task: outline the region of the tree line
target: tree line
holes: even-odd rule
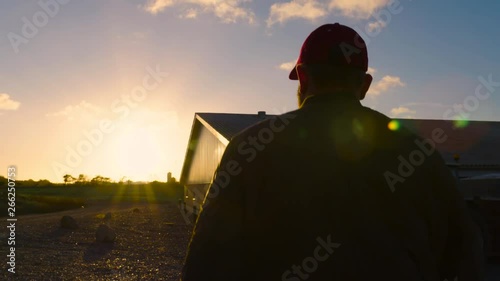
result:
[[[82,185],[109,185],[134,184],[134,182],[130,180],[123,176],[118,182],[114,182],[108,177],[98,175],[92,178],[91,178],[84,174],[80,174],[77,176],[67,174],[63,176],[63,184],[57,183],[53,183],[46,179],[41,179],[36,181],[32,179],[26,180],[16,180],[16,186],[23,187],[49,187],[65,185],[73,185],[77,186]],[[5,177],[0,175],[0,186],[7,186],[9,180]],[[170,177],[167,183],[174,184],[178,183],[175,178]],[[154,181],[149,184],[157,185],[163,183],[158,181]]]
[[[103,184],[110,183],[112,182],[110,178],[99,175],[89,180],[89,177],[83,174],[81,174],[77,177],[73,177],[72,175],[68,174],[67,174],[63,176],[63,180],[65,184],[84,184],[88,183],[95,184]]]

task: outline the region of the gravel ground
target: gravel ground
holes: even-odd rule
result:
[[[101,203],[86,208],[50,214],[19,216],[16,225],[16,274],[7,273],[7,264],[2,261],[3,267],[0,280],[178,280],[192,227],[184,221],[177,206],[173,203],[155,204],[128,204],[106,205]],[[95,232],[98,226],[105,222],[104,217],[105,212],[112,212],[112,218],[108,224],[116,230],[117,236],[115,243],[95,243]],[[75,230],[60,229],[60,220],[63,215],[72,215],[77,221],[80,227]],[[6,231],[1,231],[1,255],[6,262],[8,252],[6,237]]]
[[[7,273],[7,263],[2,262],[3,268],[0,274],[0,280],[120,280],[178,280],[192,227],[186,224],[176,204],[171,203],[159,204],[138,204],[124,203],[113,205],[99,203],[81,209],[49,214],[20,216],[16,224],[16,274]],[[112,215],[109,225],[117,231],[117,241],[111,244],[95,243],[95,231],[100,224],[105,223],[104,215],[110,211]],[[76,230],[65,230],[60,228],[60,220],[63,215],[74,216],[80,227]],[[500,263],[488,267],[487,281],[500,281]],[[6,261],[8,252],[7,241],[7,231],[1,230],[0,235],[1,251],[0,256]]]

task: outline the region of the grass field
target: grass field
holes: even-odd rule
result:
[[[122,184],[114,183],[94,185],[93,184],[75,185],[26,186],[20,186],[15,189],[15,211],[16,215],[36,214],[53,212],[85,207],[95,201],[106,201],[111,203],[130,202],[148,202],[153,203],[170,201],[176,201],[182,198],[183,194],[182,187],[177,183],[161,183],[160,182],[147,184]],[[0,192],[0,200],[7,203],[7,188],[2,188]],[[1,212],[0,217],[7,216],[7,212]]]

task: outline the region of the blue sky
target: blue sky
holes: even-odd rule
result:
[[[360,32],[368,45],[369,64],[375,80],[364,104],[393,117],[439,119],[500,120],[500,52],[499,1],[459,1],[317,0],[313,1],[191,0],[87,0],[0,1],[0,128],[3,136],[0,140],[0,175],[6,175],[7,165],[17,165],[20,179],[47,179],[60,182],[64,173],[108,176],[116,180],[125,176],[135,180],[164,180],[168,171],[179,177],[194,112],[222,112],[253,113],[262,110],[275,114],[295,109],[297,83],[287,79],[288,71],[297,57],[303,41],[312,30],[324,23],[337,22],[348,25]],[[126,99],[148,78],[156,85],[129,104]],[[103,120],[111,121],[114,130],[103,131],[100,125]],[[157,81],[150,76],[156,71]]]

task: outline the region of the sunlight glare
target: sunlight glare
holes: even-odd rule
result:
[[[158,143],[156,134],[146,128],[128,128],[123,134],[119,136],[115,143],[116,149],[115,168],[119,170],[119,173],[131,179],[145,181],[150,180],[152,174],[158,173],[161,162],[164,157],[162,154],[162,146]]]

